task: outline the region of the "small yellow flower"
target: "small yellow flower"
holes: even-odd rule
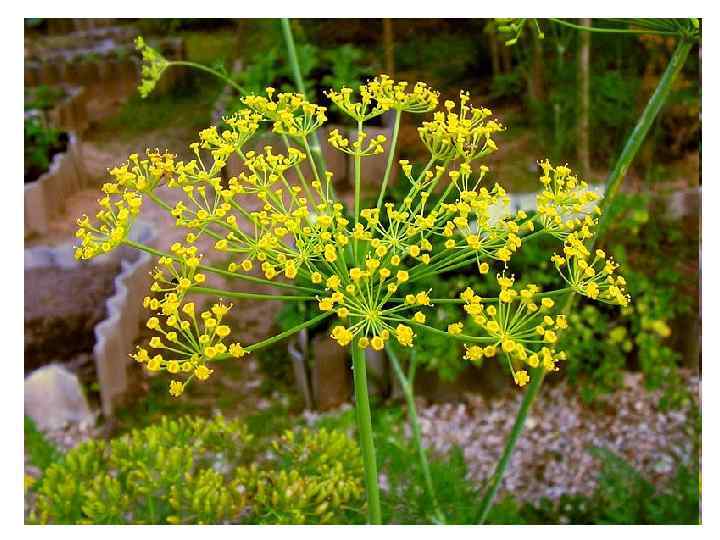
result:
[[[525,386],[529,381],[530,379],[526,370],[519,370],[512,374],[517,385],[521,387]]]
[[[461,334],[463,328],[463,324],[462,322],[458,322],[458,323],[449,324],[447,332],[452,335],[456,335]]]
[[[373,336],[373,337],[370,341],[370,345],[374,350],[379,351],[383,349],[384,347],[384,340],[379,336]]]
[[[229,352],[232,356],[236,358],[240,358],[246,355],[247,351],[238,343],[232,343],[229,348]]]
[[[184,390],[184,386],[181,382],[174,380],[170,381],[169,391],[170,395],[174,397],[178,397],[182,394]]]
[[[195,369],[194,373],[197,378],[201,381],[207,380],[213,371],[203,364],[201,364]]]
[[[413,342],[414,334],[411,328],[403,324],[399,324],[396,328],[396,336],[399,343],[404,346],[409,347],[413,346]]]

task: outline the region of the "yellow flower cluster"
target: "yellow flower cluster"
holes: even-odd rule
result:
[[[172,380],[170,384],[170,393],[176,397],[181,395],[188,382],[194,378],[204,381],[213,373],[207,363],[233,357],[238,358],[244,356],[245,350],[237,343],[233,343],[228,346],[224,342],[231,332],[230,326],[222,323],[231,306],[216,302],[209,311],[203,311],[197,318],[194,302],[183,303],[179,295],[173,292],[165,294],[162,300],[147,296],[144,301],[144,307],[156,313],[147,320],[147,327],[161,335],[153,337],[148,345],[152,352],[143,347],[138,347],[137,352],[130,356],[142,364],[150,371],[166,371],[172,374],[184,373],[188,375],[185,381]]]
[[[163,73],[169,64],[167,60],[157,51],[146,44],[141,36],[138,36],[135,41],[136,49],[142,54],[142,61],[141,72],[142,80],[138,89],[141,97],[145,98],[152,92]]]
[[[273,131],[277,133],[295,138],[306,137],[316,130],[326,122],[326,108],[307,102],[302,94],[290,93],[278,93],[274,100],[275,89],[269,86],[266,90],[267,97],[251,95],[242,98],[242,103],[266,119],[273,122]]]
[[[423,113],[431,111],[437,107],[439,94],[422,82],[417,82],[414,86],[412,92],[408,92],[408,82],[396,82],[386,75],[382,75],[368,82],[366,86],[369,94],[374,99],[384,108],[413,113]]]
[[[487,108],[476,108],[468,104],[471,96],[466,92],[460,92],[460,106],[458,112],[452,112],[456,106],[455,101],[447,100],[444,104],[446,112],[436,112],[432,121],[426,121],[417,129],[421,139],[434,159],[440,161],[451,159],[459,159],[465,162],[470,162],[486,155],[498,149],[492,138],[493,134],[504,130],[503,126],[495,120],[489,118],[493,113]]]
[[[609,304],[615,304],[625,307],[630,303],[630,296],[625,289],[626,282],[622,275],[615,275],[618,264],[602,250],[597,249],[591,261],[590,252],[573,232],[566,237],[563,249],[563,256],[556,254],[551,258],[563,278],[574,291],[594,300],[598,300]]]
[[[464,308],[473,321],[483,329],[489,338],[485,347],[477,344],[466,345],[465,359],[476,361],[493,357],[500,353],[504,354],[515,381],[519,386],[523,386],[530,380],[527,371],[515,367],[527,365],[534,368],[542,363],[546,371],[555,371],[555,361],[565,359],[565,354],[556,352],[554,348],[560,333],[567,328],[567,321],[564,315],[553,315],[554,299],[539,294],[539,287],[530,284],[519,290],[513,287],[515,277],[503,275],[497,275],[500,291],[496,302],[486,306],[483,299],[477,295],[471,288],[467,288],[460,296],[465,303]],[[460,333],[456,326],[455,331],[449,329],[449,333]]]
[[[547,232],[562,240],[571,232],[578,231],[582,238],[591,238],[590,228],[598,222],[591,216],[600,214],[600,210],[596,203],[600,197],[597,193],[590,191],[586,182],[578,180],[567,166],[553,166],[546,160],[539,163],[543,171],[540,181],[543,186],[543,190],[537,194],[537,209],[541,224]]]

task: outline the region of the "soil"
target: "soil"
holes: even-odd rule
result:
[[[106,316],[105,301],[114,292],[114,279],[119,271],[119,264],[81,266],[72,269],[50,268],[35,268],[25,272],[24,311],[24,350],[25,356],[24,365],[26,373],[54,361],[71,359],[83,354],[91,354],[95,340],[93,329]]]
[[[557,500],[562,494],[591,494],[596,485],[600,464],[590,451],[593,447],[606,449],[626,460],[649,480],[660,486],[672,477],[679,463],[690,464],[697,460],[697,442],[693,433],[694,405],[689,403],[678,410],[661,410],[660,393],[645,390],[641,375],[628,374],[624,388],[599,400],[591,406],[581,403],[577,390],[561,383],[544,389],[527,420],[525,430],[518,443],[500,488],[498,500],[505,494],[512,494],[520,500],[537,502],[544,497]],[[477,395],[466,395],[463,402],[436,404],[421,403],[418,411],[426,445],[439,454],[447,454],[454,445],[461,446],[468,466],[468,477],[479,484],[490,476],[508,435],[524,393],[516,390],[498,399],[486,400]],[[699,404],[700,390],[698,377],[686,371],[683,376],[692,396]],[[406,425],[406,435],[410,436],[410,427]]]

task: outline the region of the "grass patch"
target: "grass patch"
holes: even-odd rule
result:
[[[183,31],[178,34],[184,39],[185,49],[187,60],[194,62],[208,65],[212,65],[221,62],[228,68],[235,55],[235,51],[237,39],[236,34],[230,31],[204,32],[190,31]]]
[[[182,78],[176,83],[174,88],[165,94],[152,94],[144,100],[137,94],[132,95],[116,114],[103,122],[96,130],[94,138],[102,139],[106,137],[114,139],[128,140],[159,129],[178,128],[194,132],[207,127],[210,123],[213,106],[223,86],[223,82],[207,74],[185,70]],[[185,68],[170,68],[179,70]]]

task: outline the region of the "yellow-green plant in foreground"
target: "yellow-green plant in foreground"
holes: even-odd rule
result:
[[[164,417],[156,424],[109,441],[91,440],[77,446],[48,468],[36,493],[36,503],[29,522],[47,524],[168,524],[264,523],[311,524],[357,521],[363,507],[362,462],[358,445],[344,433],[320,429],[286,433],[269,444],[257,442],[244,424],[219,417],[204,419],[181,416],[173,419]]]
[[[158,256],[151,293],[144,301],[151,314],[146,325],[156,332],[148,348],[139,348],[133,357],[149,370],[171,373],[170,392],[177,397],[191,380],[208,380],[217,361],[233,361],[332,317],[331,335],[340,345],[352,348],[359,436],[365,468],[370,523],[380,522],[379,499],[363,349],[383,350],[391,340],[403,347],[412,347],[417,332],[433,332],[464,342],[468,361],[494,357],[504,362],[519,387],[529,383],[528,367],[554,371],[565,356],[556,346],[567,320],[555,300],[573,293],[624,306],[629,299],[612,258],[588,249],[599,212],[596,195],[566,167],[542,162],[537,213],[512,212],[508,195],[498,183],[487,181],[490,174],[482,159],[497,148],[493,137],[504,129],[487,108],[472,106],[469,94],[461,92],[458,100],[440,102],[438,93],[422,83],[411,85],[381,76],[365,83],[357,93],[347,88],[327,93],[331,100],[357,124],[353,134],[331,131],[327,142],[334,148],[349,155],[354,163],[354,203],[349,211],[336,195],[331,170],[321,174],[310,150],[310,138],[326,120],[324,108],[308,102],[302,94],[278,93],[270,87],[264,96],[245,96],[244,107],[225,119],[226,128],[208,127],[190,147],[195,157],[185,163],[169,152],[150,151],[110,170],[112,181],[102,186],[101,208],[93,222],[86,215],[79,220],[77,258],[88,259],[125,244]],[[224,322],[231,305],[222,299],[203,312],[186,296],[197,293],[223,299],[317,301],[322,314],[281,334],[256,343],[246,343]],[[558,239],[558,251],[551,258],[569,286],[556,291],[543,291],[537,286],[516,287],[508,263],[523,243],[544,234]],[[406,160],[397,161],[411,187],[400,202],[386,202],[384,196],[395,158],[401,114],[431,114],[417,129],[429,158],[415,167]],[[497,279],[498,295],[484,299],[468,288],[459,298],[438,298],[416,286],[421,277],[450,271],[469,266]],[[185,240],[159,250],[129,240],[128,231],[146,202],[160,206],[186,231]],[[425,324],[427,313],[436,303],[462,303],[481,331],[468,334],[460,323],[437,329]],[[372,204],[362,208],[363,159],[387,152],[387,162],[379,198]],[[273,286],[284,294],[256,294],[205,287],[207,274]],[[391,111],[396,112],[392,140],[366,135],[367,121]],[[204,235],[231,261],[224,267],[205,264],[196,243]],[[143,88],[150,89],[166,66],[157,53],[148,53]],[[254,148],[252,139],[265,124],[283,141],[283,148]],[[221,172],[233,154],[241,159],[245,171],[224,181]]]

